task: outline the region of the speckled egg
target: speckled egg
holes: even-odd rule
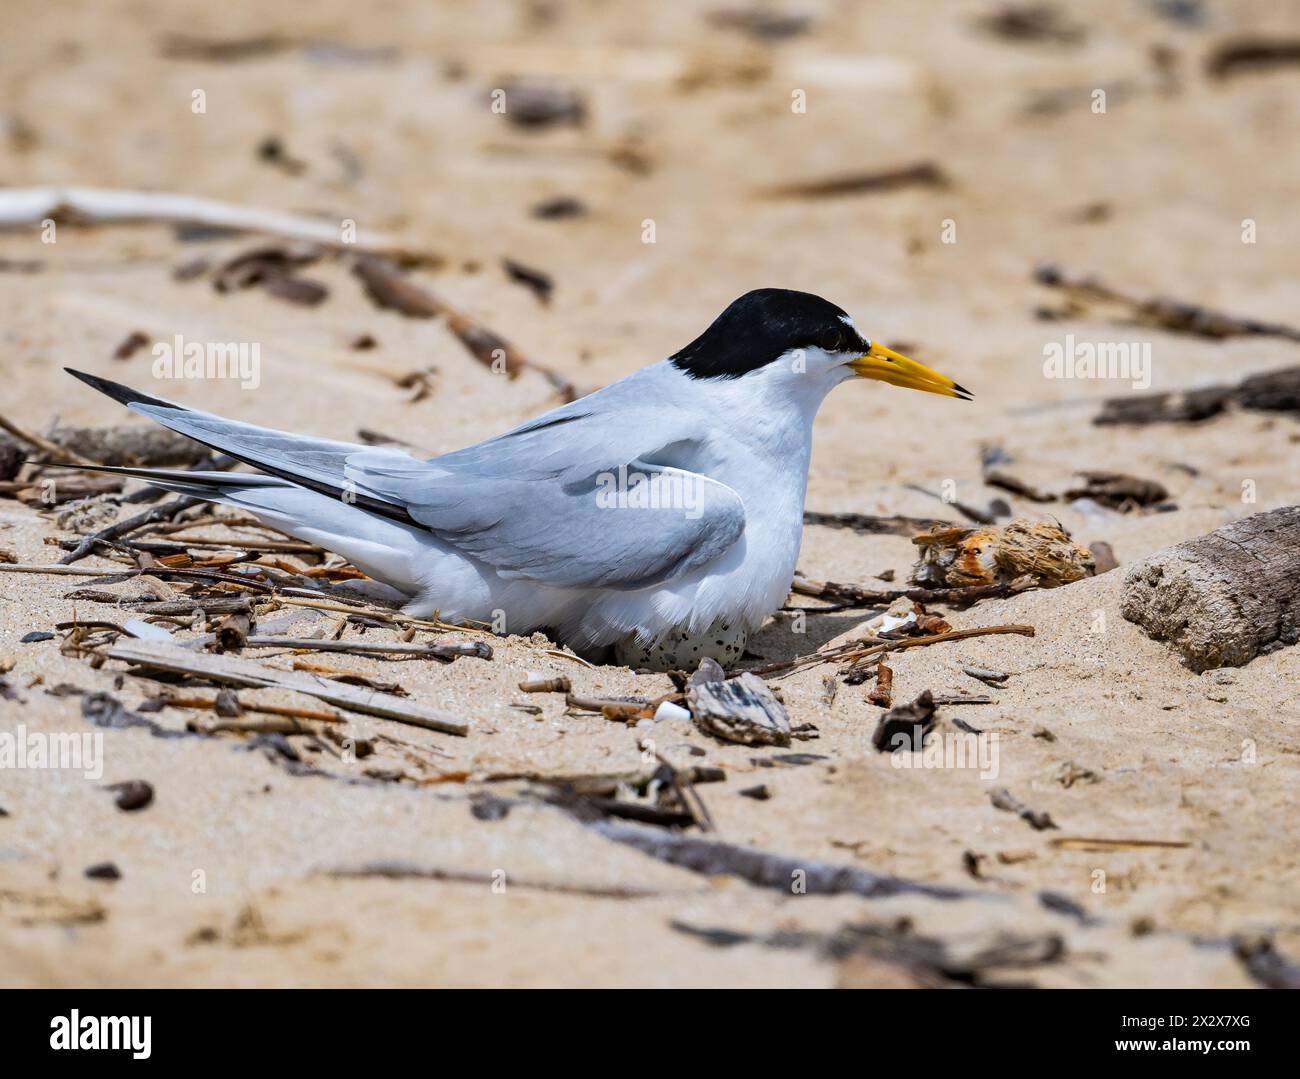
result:
[[[639,644],[633,634],[616,643],[615,654],[618,662],[634,669],[650,669],[658,671],[679,670],[694,671],[703,657],[713,658],[725,668],[735,664],[743,655],[749,632],[728,619],[718,619],[706,631],[692,635],[686,629],[674,629],[655,642],[648,644]]]

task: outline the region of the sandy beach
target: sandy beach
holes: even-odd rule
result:
[[[1298,414],[1233,408],[1200,423],[1094,425],[1106,398],[1226,384],[1300,362],[1300,344],[1267,334],[1216,339],[1134,323],[1035,282],[1037,266],[1267,322],[1300,321],[1295,178],[1300,172],[1300,66],[1206,73],[1225,41],[1300,38],[1300,13],[1264,0],[1208,4],[1194,21],[1130,0],[1059,6],[1046,32],[997,29],[992,3],[804,3],[794,30],[715,16],[725,4],[518,3],[283,6],[231,3],[74,3],[14,10],[0,61],[0,184],[180,193],[398,237],[419,283],[585,394],[681,348],[745,290],[770,285],[819,293],[852,313],[861,329],[969,386],[971,404],[869,383],[838,388],[817,417],[806,510],[948,519],[1002,497],[1017,517],[1056,522],[1082,545],[1109,544],[1119,568],[1063,586],[934,610],[957,629],[1016,623],[1034,634],[973,637],[892,654],[894,700],[982,694],[990,703],[940,705],[937,731],[996,734],[997,769],[910,766],[871,746],[880,711],[833,661],[772,677],[793,723],[814,725],[816,737],[783,748],[725,743],[676,718],[645,728],[566,708],[563,694],[521,693],[521,679],[566,676],[579,696],[658,698],[674,689],[666,675],[584,664],[543,637],[420,630],[414,640],[487,641],[494,656],[444,662],[282,651],[246,655],[283,672],[302,659],[401,687],[409,699],[465,718],[465,738],[349,713],[343,728],[375,749],[356,761],[328,739],[182,733],[215,717],[198,707],[139,708],[164,689],[211,700],[213,685],[164,686],[137,668],[74,648],[56,624],[136,617],[126,605],[70,592],[181,598],[185,583],[0,572],[0,732],[102,733],[102,776],[49,768],[0,768],[0,983],[10,986],[832,986],[918,982],[904,963],[837,953],[826,941],[849,925],[937,939],[956,949],[1010,934],[1046,949],[1040,958],[979,973],[978,981],[1058,987],[1254,987],[1265,983],[1238,954],[1247,939],[1300,958],[1294,798],[1300,776],[1300,652],[1293,646],[1199,675],[1119,612],[1126,566],[1250,514],[1300,503]],[[145,422],[63,373],[70,366],[234,419],[355,442],[371,431],[429,457],[496,435],[560,402],[538,368],[509,379],[476,361],[444,320],[379,309],[363,291],[345,249],[319,252],[297,272],[327,292],[314,306],[253,287],[213,287],[230,259],[289,240],[150,222],[93,223],[57,213],[53,243],[41,221],[0,229],[0,414],[27,432]],[[534,780],[653,771],[655,756],[726,775],[695,787],[716,828],[667,831],[953,890],[954,894],[817,894],[669,864],[612,837]],[[805,577],[881,589],[906,585],[917,555],[910,537],[807,525],[798,567]],[[0,554],[14,564],[56,563],[64,541],[148,507],[115,503],[81,516],[9,494],[0,499]],[[859,635],[881,608],[817,612],[821,601],[795,594],[748,643],[751,664],[780,662]],[[155,378],[151,344],[183,339],[257,344],[257,381]],[[1143,379],[1046,378],[1044,348],[1074,340],[1131,343],[1151,361]],[[1163,485],[1166,506],[1124,512],[1063,496],[1086,470],[1126,473]],[[572,92],[582,116],[528,128],[493,110],[493,90],[523,81]],[[398,642],[401,630],[291,607],[274,614],[295,633]],[[96,692],[157,725],[104,729],[84,718]],[[988,459],[1057,498],[1040,504],[984,483]],[[904,182],[797,192],[796,185],[913,169]],[[1042,831],[992,802],[1002,787],[1056,825]],[[107,784],[147,781],[152,804],[124,812]],[[240,690],[241,702],[320,708],[288,690]],[[217,522],[192,530],[237,541],[277,537]],[[100,551],[76,564],[107,576],[128,568]],[[1009,673],[996,688],[972,680],[962,664]],[[547,285],[527,287],[509,265],[540,271]],[[109,862],[119,879],[86,877]]]

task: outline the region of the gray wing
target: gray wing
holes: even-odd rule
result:
[[[745,521],[744,503],[732,489],[686,467],[708,435],[698,417],[656,397],[654,381],[633,376],[487,441],[425,462],[401,452],[277,431],[187,408],[84,373],[71,371],[75,376],[165,426],[295,484],[350,501],[374,513],[423,528],[450,545],[509,576],[529,578],[555,587],[647,588],[714,561],[741,537]]]
[[[448,544],[490,565],[504,576],[527,578],[558,587],[641,588],[664,582],[715,560],[738,540],[746,524],[743,502],[733,489],[676,463],[690,460],[705,433],[693,429],[690,417],[668,406],[639,411],[635,420],[614,402],[584,399],[496,439],[426,462],[400,464],[389,454],[357,453],[348,458],[347,473],[360,487],[404,504],[411,516]]]

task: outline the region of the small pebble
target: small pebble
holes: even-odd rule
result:
[[[26,634],[20,639],[21,643],[33,643],[51,640],[55,638],[55,634],[51,632],[41,631],[33,631]]]
[[[128,812],[143,809],[152,803],[154,796],[154,789],[148,782],[141,780],[131,780],[109,785],[106,789],[116,792],[115,802],[118,808]]]
[[[746,797],[756,800],[763,801],[769,800],[772,796],[769,788],[764,783],[738,791],[740,795]]]
[[[109,880],[120,880],[122,875],[117,866],[111,862],[93,864],[85,869],[85,876],[90,879]]]

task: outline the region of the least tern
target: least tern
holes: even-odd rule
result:
[[[751,291],[730,304],[698,338],[668,358],[489,440],[425,461],[400,451],[277,431],[196,411],[69,368],[74,376],[168,428],[261,470],[260,474],[136,468],[110,468],[171,491],[239,507],[274,528],[339,554],[401,595],[409,615],[485,625],[507,634],[543,630],[581,654],[609,655],[631,666],[694,667],[705,655],[727,664],[740,657],[749,634],[784,602],[796,567],[815,413],[831,388],[856,377],[966,400],[971,394],[943,375],[865,338],[841,308],[813,294],[772,288]]]

